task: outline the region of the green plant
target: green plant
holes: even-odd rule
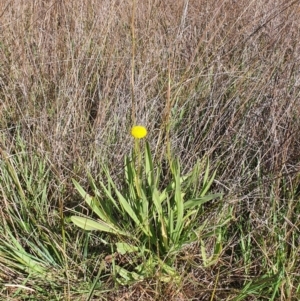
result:
[[[163,272],[161,277],[166,281],[176,274],[173,266],[175,256],[181,251],[183,247],[204,237],[218,236],[213,257],[206,257],[202,239],[201,246],[205,266],[211,262],[215,262],[221,251],[221,243],[218,231],[218,225],[207,231],[208,221],[198,226],[198,212],[203,204],[213,199],[221,197],[221,194],[207,194],[215,177],[215,172],[209,177],[210,166],[208,160],[204,174],[203,185],[198,197],[187,200],[185,198],[189,189],[190,178],[200,175],[195,173],[196,167],[189,174],[182,176],[178,159],[170,159],[170,166],[172,181],[163,189],[160,184],[162,173],[161,165],[154,165],[149,144],[145,144],[144,164],[141,164],[141,157],[139,141],[137,138],[135,150],[130,157],[125,157],[125,169],[126,189],[121,192],[114,182],[107,168],[103,167],[107,181],[107,185],[100,181],[101,192],[90,174],[89,178],[94,195],[88,194],[78,182],[73,180],[74,186],[100,220],[96,220],[88,217],[72,216],[71,219],[74,224],[85,230],[94,230],[103,231],[117,236],[120,240],[116,244],[117,252],[122,254],[135,252],[137,257],[143,258],[143,263],[136,266],[134,272],[130,272],[116,265],[116,270],[126,281],[133,280],[138,280],[146,276],[153,274],[154,268],[160,266]],[[100,196],[102,191],[106,197]],[[225,222],[229,220],[227,215]]]

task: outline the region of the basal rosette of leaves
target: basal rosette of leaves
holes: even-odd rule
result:
[[[213,255],[207,258],[201,234],[205,232],[206,223],[199,225],[197,213],[203,204],[213,199],[220,198],[222,194],[207,194],[215,177],[215,171],[210,177],[208,160],[204,174],[202,188],[197,198],[187,199],[185,197],[191,178],[197,176],[196,169],[184,176],[181,175],[179,160],[171,159],[169,167],[172,175],[172,181],[163,189],[161,188],[162,168],[158,163],[154,165],[149,145],[146,141],[143,163],[137,158],[141,156],[138,143],[134,152],[125,158],[125,167],[124,174],[126,181],[126,186],[121,191],[114,182],[107,168],[103,167],[107,182],[106,186],[101,180],[98,184],[90,175],[90,181],[93,191],[93,195],[87,193],[79,183],[73,180],[76,189],[99,219],[95,220],[89,217],[75,216],[70,217],[73,223],[84,230],[108,232],[118,238],[119,242],[114,244],[114,251],[120,254],[133,253],[141,261],[129,270],[114,264],[116,274],[120,276],[119,281],[124,284],[153,276],[159,268],[162,281],[168,281],[178,276],[173,266],[176,255],[184,246],[197,241],[201,243],[201,248],[204,265],[213,264],[217,259],[221,251],[221,237],[217,234],[219,228],[231,219],[227,215],[221,225],[216,225],[214,229],[206,232],[206,236],[217,236]]]

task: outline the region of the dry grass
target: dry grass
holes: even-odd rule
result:
[[[128,132],[134,121],[148,126],[150,146],[160,159],[166,148],[167,129],[170,125],[170,138],[174,152],[180,156],[184,171],[189,170],[200,156],[209,155],[214,167],[219,166],[215,189],[225,193],[225,202],[233,204],[236,215],[245,227],[240,233],[233,225],[221,263],[210,270],[205,270],[199,266],[186,272],[185,280],[180,287],[158,287],[151,283],[140,284],[126,291],[127,298],[119,291],[112,300],[232,300],[246,280],[263,275],[259,256],[272,257],[273,234],[281,229],[288,245],[291,231],[300,226],[296,218],[300,206],[294,208],[293,200],[298,194],[300,123],[300,46],[300,7],[298,1],[274,0],[237,1],[223,0],[135,1],[110,1],[86,0],[55,1],[2,0],[0,6],[0,105],[1,147],[9,153],[15,153],[17,132],[26,144],[29,153],[33,151],[47,158],[54,179],[49,190],[57,197],[59,186],[64,208],[74,206],[70,177],[76,177],[84,183],[86,170],[99,174],[99,161],[109,165],[115,178],[119,177],[124,155],[130,151],[132,145]],[[251,252],[248,267],[245,257],[238,253],[241,237],[251,243]],[[293,224],[269,225],[275,215],[287,211],[286,218]],[[283,289],[279,300],[297,300],[295,283],[290,285],[291,297]],[[216,220],[220,208],[216,205],[206,213]],[[271,236],[264,246],[257,240],[264,235]],[[249,296],[247,300],[270,300],[265,297]],[[299,268],[290,272],[299,278]],[[135,20],[132,24],[132,10],[135,9]],[[199,256],[195,249],[190,256]],[[54,206],[58,198],[52,197]],[[132,37],[133,29],[135,36],[134,44]]]

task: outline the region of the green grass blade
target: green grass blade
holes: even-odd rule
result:
[[[11,251],[11,255],[19,262],[31,272],[37,273],[40,274],[46,274],[46,269],[43,265],[41,261],[33,256],[27,253],[22,246],[14,236],[9,232],[8,235],[9,235],[11,240],[11,244],[7,242],[2,241],[2,243],[8,247]]]
[[[178,242],[183,228],[184,205],[184,201],[182,197],[181,187],[180,170],[179,162],[176,160],[175,162],[174,160],[173,170],[175,181],[175,197],[174,195],[176,208],[177,215],[176,226],[174,230],[174,236],[173,234],[174,242]]]

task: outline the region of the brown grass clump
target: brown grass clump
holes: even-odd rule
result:
[[[204,0],[109,1],[87,0],[55,1],[2,0],[0,4],[0,107],[1,147],[11,154],[16,152],[16,136],[25,143],[29,153],[33,151],[47,158],[54,179],[49,189],[53,206],[57,205],[57,187],[63,185],[63,209],[74,206],[74,193],[70,179],[75,176],[85,183],[86,169],[96,176],[99,172],[99,162],[107,162],[114,177],[122,184],[122,167],[124,155],[130,151],[132,145],[129,130],[134,122],[147,126],[151,147],[159,160],[163,160],[169,127],[173,151],[181,158],[183,172],[190,170],[197,160],[205,155],[211,157],[212,169],[219,167],[214,189],[225,192],[224,206],[233,205],[235,214],[246,226],[242,231],[256,251],[250,257],[251,266],[245,267],[245,258],[238,253],[239,235],[237,228],[232,227],[222,262],[210,270],[203,269],[200,262],[197,267],[186,272],[185,281],[178,287],[152,287],[152,283],[139,284],[126,291],[128,298],[117,292],[114,300],[226,300],[232,300],[245,281],[263,275],[257,256],[270,252],[275,243],[271,238],[262,248],[258,237],[273,235],[278,229],[269,225],[271,208],[278,212],[286,209],[289,214],[286,218],[297,228],[295,217],[296,211],[286,194],[293,191],[295,197],[299,193],[300,79],[300,1],[282,0],[247,1],[221,0],[212,1]],[[282,300],[293,300],[296,289],[291,283],[290,288],[290,299],[282,287]],[[218,205],[208,208],[207,215],[216,218],[220,209]],[[294,227],[283,222],[281,230],[288,232]],[[199,249],[194,249],[190,256],[199,257]],[[264,300],[251,296],[244,300]],[[299,275],[299,269],[290,272]]]

